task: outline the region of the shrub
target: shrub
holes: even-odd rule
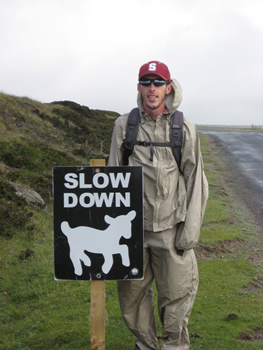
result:
[[[7,183],[0,180],[0,236],[7,238],[12,238],[17,230],[23,230],[26,226],[30,218],[33,214],[27,208],[27,204],[24,198],[17,196],[14,189]]]

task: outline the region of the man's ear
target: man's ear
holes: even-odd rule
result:
[[[137,91],[140,92],[140,84],[137,84]]]
[[[170,92],[172,91],[172,84],[168,84],[166,87],[166,93],[167,95],[171,93]]]

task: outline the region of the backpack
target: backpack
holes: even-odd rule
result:
[[[139,108],[134,108],[129,114],[126,129],[126,137],[122,145],[123,153],[123,165],[128,165],[129,158],[133,151],[134,145],[146,146],[150,146],[150,160],[153,161],[153,146],[159,146],[164,147],[171,146],[173,154],[176,161],[179,169],[180,169],[181,157],[182,135],[182,131],[184,118],[183,117],[183,113],[179,111],[175,111],[171,116],[170,125],[170,143],[164,142],[157,142],[137,141],[137,136],[139,127],[140,119]]]

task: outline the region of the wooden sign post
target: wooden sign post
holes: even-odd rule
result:
[[[90,336],[91,350],[105,350],[105,281],[91,281],[91,296],[90,323]],[[105,166],[105,160],[101,159],[90,160],[90,166]]]
[[[105,350],[105,281],[91,281],[91,304],[90,315],[91,313],[90,322],[91,322],[90,327],[90,336],[91,350]]]

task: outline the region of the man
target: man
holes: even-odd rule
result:
[[[180,170],[177,165],[170,146],[164,147],[159,146],[145,147],[136,144],[129,158],[129,166],[143,166],[144,181],[144,280],[118,281],[118,289],[120,305],[125,323],[136,337],[135,349],[145,350],[149,349],[158,350],[158,343],[154,315],[152,283],[155,279],[158,295],[158,308],[159,316],[163,326],[163,342],[160,349],[189,349],[189,339],[187,327],[188,321],[197,291],[198,283],[198,272],[194,249],[198,241],[208,195],[208,185],[203,169],[203,164],[198,135],[196,128],[188,119],[184,118],[183,130],[182,155]],[[137,140],[152,142],[170,142],[170,118],[180,105],[182,98],[181,87],[175,79],[171,79],[168,67],[163,63],[156,61],[152,61],[143,65],[139,70],[138,96],[137,100],[140,116],[140,121]],[[108,165],[112,166],[123,165],[123,149],[122,144],[125,137],[127,119],[128,115],[123,115],[116,120],[112,138],[111,148]]]

